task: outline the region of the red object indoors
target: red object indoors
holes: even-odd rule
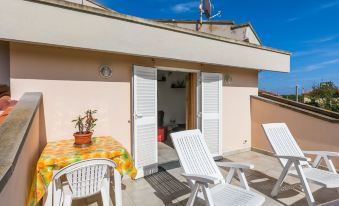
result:
[[[158,142],[164,142],[165,140],[165,128],[161,127],[163,128],[158,128]]]

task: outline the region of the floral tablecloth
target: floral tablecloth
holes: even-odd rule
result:
[[[42,198],[46,192],[49,184],[51,183],[53,175],[53,170],[59,170],[66,166],[75,162],[92,158],[106,158],[111,159],[117,164],[117,169],[122,175],[126,175],[132,178],[135,178],[137,172],[134,166],[132,158],[126,149],[118,142],[111,137],[105,136],[107,137],[92,137],[92,145],[84,148],[73,147],[74,139],[57,141],[48,143],[44,149],[38,161],[30,192],[28,199],[28,206],[35,206]]]

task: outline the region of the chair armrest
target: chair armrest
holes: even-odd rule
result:
[[[189,180],[199,182],[211,184],[216,184],[220,182],[221,181],[217,178],[209,176],[203,175],[188,174],[184,174],[183,172],[182,176]]]
[[[254,165],[249,163],[245,163],[233,162],[216,162],[217,166],[225,168],[229,168],[244,169],[253,169],[254,167]]]
[[[287,159],[293,161],[310,161],[311,159],[311,158],[296,156],[288,156],[274,155],[274,156],[278,158]]]
[[[324,151],[303,151],[304,154],[308,154],[319,155],[325,157],[323,156],[334,157],[339,157],[339,153],[338,152]]]
[[[323,158],[323,161],[324,159],[326,165],[329,170],[330,171],[336,174],[337,174],[336,168],[335,167],[331,159],[331,157],[339,157],[339,153],[338,152],[322,151],[303,151],[304,154],[309,154],[316,155],[316,157],[313,163],[312,162],[312,167],[317,168],[320,164]]]

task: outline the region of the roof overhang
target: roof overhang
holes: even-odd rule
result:
[[[3,0],[0,10],[0,39],[4,40],[65,47],[117,53],[156,58],[171,59],[176,60],[218,65],[231,66],[251,69],[287,72],[290,70],[290,53],[283,51],[233,40],[213,35],[189,30],[157,22],[124,15],[99,9],[89,8],[85,6],[69,4],[59,0],[43,0],[44,4],[29,1],[19,0]],[[51,6],[50,3],[55,3],[59,6]]]

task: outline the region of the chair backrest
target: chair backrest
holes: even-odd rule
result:
[[[72,164],[64,168],[55,174],[54,180],[58,180],[60,178],[65,174],[71,190],[73,198],[81,198],[89,196],[94,194],[100,191],[102,187],[102,183],[105,176],[110,174],[108,173],[109,169],[113,169],[117,166],[112,160],[100,158],[95,158],[97,159],[92,159],[80,161]]]
[[[173,143],[179,157],[180,162],[183,169],[186,174],[205,175],[217,178],[223,182],[225,181],[211,154],[203,137],[200,130],[188,130],[186,131],[172,133],[171,136]]]
[[[297,143],[295,139],[292,135],[289,129],[285,123],[271,123],[267,124],[263,124],[262,126],[269,141],[276,155],[287,156],[292,156],[305,157],[303,153]],[[288,160],[279,158],[280,161],[283,166],[285,166]],[[306,161],[302,161],[300,165],[309,165]]]

